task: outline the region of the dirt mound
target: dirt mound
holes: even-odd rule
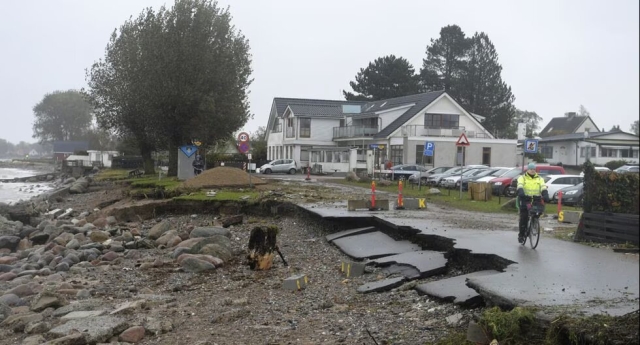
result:
[[[249,186],[249,174],[240,169],[231,167],[215,167],[217,168],[207,170],[199,175],[184,182],[183,186],[189,188],[205,188],[228,187],[232,186],[236,187],[243,186]],[[251,177],[251,183],[255,185],[262,184],[266,184],[265,180],[252,176]]]

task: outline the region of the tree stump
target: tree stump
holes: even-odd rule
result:
[[[251,269],[256,270],[267,270],[272,267],[275,254],[278,250],[276,243],[276,236],[279,229],[275,226],[259,226],[252,229],[250,236],[248,247],[248,264]]]

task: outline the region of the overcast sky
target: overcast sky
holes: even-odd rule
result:
[[[290,0],[221,0],[220,5],[230,5],[233,22],[249,39],[253,58],[253,82],[249,99],[254,117],[243,129],[252,131],[266,124],[273,97],[342,99],[341,89],[347,89],[359,69],[378,57],[390,54],[407,58],[419,71],[430,39],[438,37],[441,27],[457,23],[469,37],[477,31],[485,31],[496,46],[503,69],[502,77],[511,86],[516,97],[515,104],[518,108],[537,112],[544,119],[542,127],[552,118],[585,106],[598,126],[607,130],[617,124],[626,132],[639,115],[639,0],[511,1],[434,1],[418,0],[371,1],[334,0],[312,1]],[[0,137],[15,143],[22,141],[32,142],[33,107],[45,94],[56,90],[79,89],[85,86],[85,69],[102,56],[110,34],[132,15],[136,16],[146,7],[159,8],[162,4],[172,5],[173,1],[153,0],[1,0],[0,5],[0,119]]]

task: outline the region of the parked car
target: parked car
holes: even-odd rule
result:
[[[494,195],[507,195],[508,191],[513,179],[521,175],[522,173],[520,168],[516,168],[506,173],[499,177],[497,177],[488,181],[491,186]]]
[[[495,178],[503,175],[511,170],[516,168],[491,168],[486,170],[481,173],[474,176],[469,176],[463,177],[461,181],[456,181],[456,188],[460,186],[460,183],[462,183],[462,189],[467,191],[469,182],[487,182]]]
[[[579,206],[582,205],[584,193],[584,183],[580,183],[577,185],[563,188],[559,191],[556,191],[553,195],[551,199],[551,203],[557,203],[559,198],[558,197],[559,192],[562,191],[563,195],[562,196],[562,204],[570,206],[575,205]]]
[[[486,167],[481,168],[473,168],[465,171],[460,175],[452,175],[442,179],[441,185],[446,188],[454,188],[457,184],[458,188],[460,179],[464,177],[475,176],[484,172],[489,169]]]
[[[412,183],[413,183],[417,184],[419,180],[417,176],[420,176],[422,180],[421,183],[423,184],[427,184],[427,178],[432,175],[444,173],[446,171],[452,168],[453,167],[435,167],[419,174],[417,173],[410,176],[408,180]]]
[[[298,171],[296,161],[292,159],[277,159],[265,164],[260,167],[260,172],[264,174],[279,173],[283,173],[294,174]]]
[[[640,171],[640,169],[638,165],[625,165],[623,166],[618,168],[614,170],[615,172],[620,173],[639,173]]]
[[[395,180],[406,179],[415,174],[422,173],[427,171],[426,167],[420,165],[410,164],[404,164],[400,165],[397,165],[390,168],[391,172],[386,175],[386,178]]]
[[[569,187],[575,186],[583,182],[583,177],[576,175],[548,175],[544,177],[545,183],[547,188],[549,196],[553,195],[558,191],[564,188]]]
[[[611,170],[609,168],[605,167],[595,167],[593,168],[597,171],[595,172],[610,172]],[[580,176],[584,177],[584,171],[580,173]]]
[[[436,174],[432,175],[427,178],[427,184],[436,186],[439,185],[442,179],[448,177],[452,175],[457,174],[459,175],[461,170],[466,170],[474,168],[483,167],[487,167],[484,165],[468,165],[470,166],[460,167],[455,167],[448,170],[441,174]]]

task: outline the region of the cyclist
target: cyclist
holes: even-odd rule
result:
[[[519,231],[518,240],[521,244],[525,240],[524,236],[525,236],[526,229],[529,219],[529,215],[528,202],[535,196],[541,196],[545,202],[549,202],[549,198],[547,189],[544,179],[537,174],[535,164],[529,162],[526,172],[517,179],[517,193],[519,201],[520,214],[519,223]]]

